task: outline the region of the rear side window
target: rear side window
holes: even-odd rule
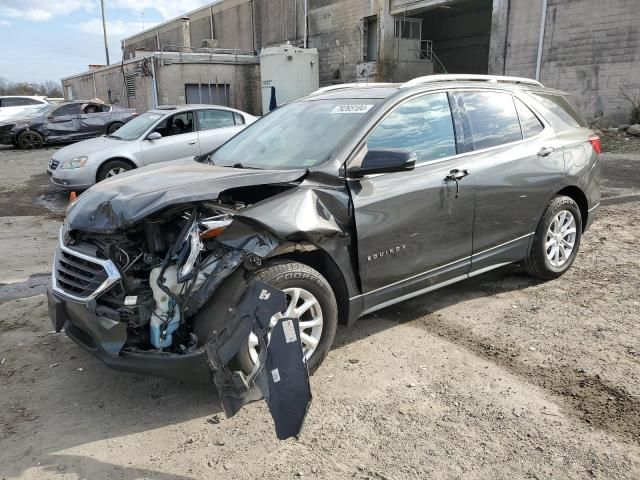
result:
[[[1,100],[3,108],[4,107],[9,107],[22,106],[29,105],[30,103],[27,98],[23,98],[17,97],[19,98],[5,98]]]
[[[489,148],[517,141],[522,139],[522,134],[513,98],[510,93],[486,92],[462,92],[455,94],[462,99],[469,122],[473,140],[474,150]]]
[[[408,100],[395,110],[376,127],[367,140],[368,149],[408,150],[416,153],[418,162],[425,162],[454,155],[456,151],[453,123],[448,100],[446,92],[426,95]]]
[[[558,95],[535,93],[531,94],[553,115],[548,120],[552,123],[553,127],[558,130],[565,130],[575,128],[586,127],[587,125],[583,118],[580,116],[568,97],[562,95]]]
[[[514,98],[522,132],[524,139],[535,136],[545,128],[537,117],[521,100]]]
[[[198,118],[199,128],[200,131],[227,127],[235,125],[233,114],[232,112],[224,110],[198,110],[196,113]]]

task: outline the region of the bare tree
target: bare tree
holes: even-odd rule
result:
[[[640,88],[632,89],[627,85],[623,85],[620,87],[620,91],[623,98],[630,102],[632,107],[631,114],[631,120],[630,118],[632,124],[640,124]]]

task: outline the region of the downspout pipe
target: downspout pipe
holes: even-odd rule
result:
[[[155,54],[150,57],[151,61],[152,83],[152,94],[153,108],[157,107],[158,105],[157,81],[156,79],[155,58]]]
[[[540,79],[541,64],[542,60],[543,47],[545,31],[548,0],[543,0],[542,11],[541,15],[540,28],[538,47],[537,55],[536,68],[535,80],[539,81]]]
[[[304,33],[303,37],[304,39],[303,44],[303,48],[307,49],[308,43],[308,33],[307,35],[308,29],[308,0],[304,0]]]

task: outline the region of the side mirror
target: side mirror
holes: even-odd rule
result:
[[[366,175],[414,170],[417,157],[415,152],[411,152],[398,150],[369,150],[366,154],[360,166],[355,166],[348,169],[348,176],[354,178],[360,178]]]
[[[162,136],[159,132],[155,131],[153,132],[152,132],[145,138],[148,140],[157,140],[161,138],[162,138]]]

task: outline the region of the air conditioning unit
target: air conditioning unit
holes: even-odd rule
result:
[[[219,43],[217,39],[203,39],[201,42],[201,48],[208,48],[212,49],[217,48],[219,47]]]

